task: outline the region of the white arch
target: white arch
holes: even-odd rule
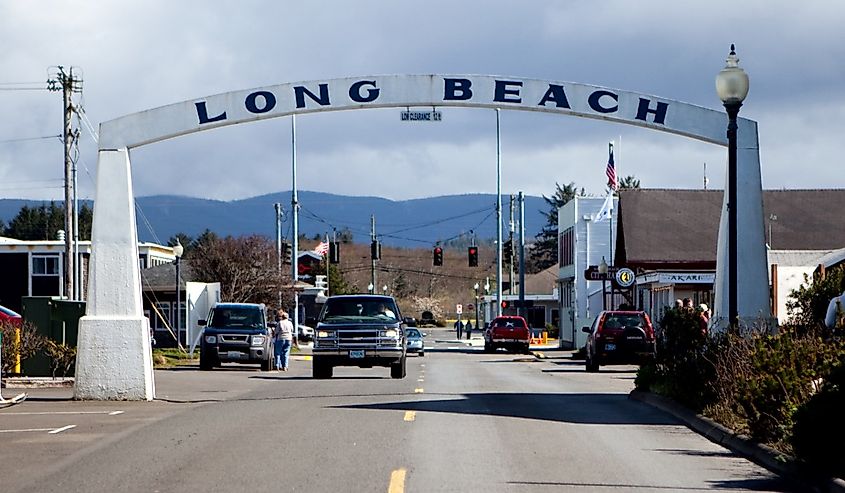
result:
[[[484,75],[428,75],[366,76],[282,84],[215,95],[130,114],[101,124],[92,238],[92,254],[89,269],[90,279],[86,315],[80,322],[75,397],[81,399],[153,399],[154,389],[147,324],[141,303],[134,204],[131,182],[129,149],[208,129],[295,114],[386,107],[445,107],[494,108],[551,113],[616,122],[676,134],[726,147],[726,113],[682,102],[639,93],[576,83]],[[739,316],[746,319],[769,315],[768,282],[762,210],[762,190],[756,122],[743,118],[738,121],[738,222],[738,264]],[[725,317],[728,303],[720,294],[727,292],[727,192],[719,229],[715,314]]]

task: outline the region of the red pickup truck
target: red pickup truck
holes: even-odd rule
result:
[[[514,352],[528,352],[531,334],[528,325],[523,317],[519,316],[501,316],[494,319],[486,330],[484,335],[485,339],[485,344],[484,348],[485,352],[492,352],[501,347]]]

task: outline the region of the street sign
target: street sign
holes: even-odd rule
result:
[[[474,311],[475,307],[475,306],[471,303],[467,305],[468,312],[469,311]]]
[[[463,308],[461,304],[457,304],[456,307],[456,313],[458,314],[462,314],[462,308]]]
[[[406,110],[400,112],[400,121],[442,121],[442,116],[441,112],[436,110],[428,111],[414,111]]]
[[[601,274],[598,270],[598,266],[590,265],[584,272],[584,276],[586,280],[591,281],[595,281],[610,280],[614,278],[616,274],[620,269],[620,267],[614,266],[608,266],[607,274]]]
[[[615,275],[615,280],[619,286],[625,288],[629,287],[635,283],[636,277],[634,272],[629,268],[625,267],[618,270]]]

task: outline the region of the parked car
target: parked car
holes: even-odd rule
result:
[[[308,326],[299,324],[298,329],[298,341],[309,341],[313,340],[314,334],[314,329]]]
[[[586,370],[590,372],[598,372],[601,365],[616,364],[637,364],[648,358],[654,358],[656,349],[655,334],[652,324],[648,315],[642,311],[601,311],[590,327],[583,327],[582,331],[588,334],[586,345]]]
[[[424,357],[424,339],[423,341],[424,334],[415,328],[407,328],[405,331],[407,353],[416,353],[419,357]]]
[[[20,326],[22,323],[22,316],[12,310],[0,305],[0,322],[9,322],[15,326]]]
[[[527,353],[529,349],[531,333],[526,320],[520,316],[500,316],[492,320],[489,325],[484,334],[485,342],[484,348],[485,352],[492,352],[499,348],[504,348],[514,352],[523,352]]]
[[[198,325],[205,326],[201,339],[200,366],[201,370],[209,370],[226,362],[260,364],[262,371],[270,371],[274,362],[270,332],[266,322],[264,305],[247,303],[216,303],[211,309],[207,320],[199,320]]]

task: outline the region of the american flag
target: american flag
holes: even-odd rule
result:
[[[318,254],[322,256],[325,256],[328,252],[329,248],[329,244],[326,242],[321,241],[315,248],[313,251]]]
[[[611,142],[609,145],[609,159],[607,164],[606,173],[608,180],[608,187],[612,190],[618,190],[618,178],[616,172],[614,161],[613,150],[613,145]]]

